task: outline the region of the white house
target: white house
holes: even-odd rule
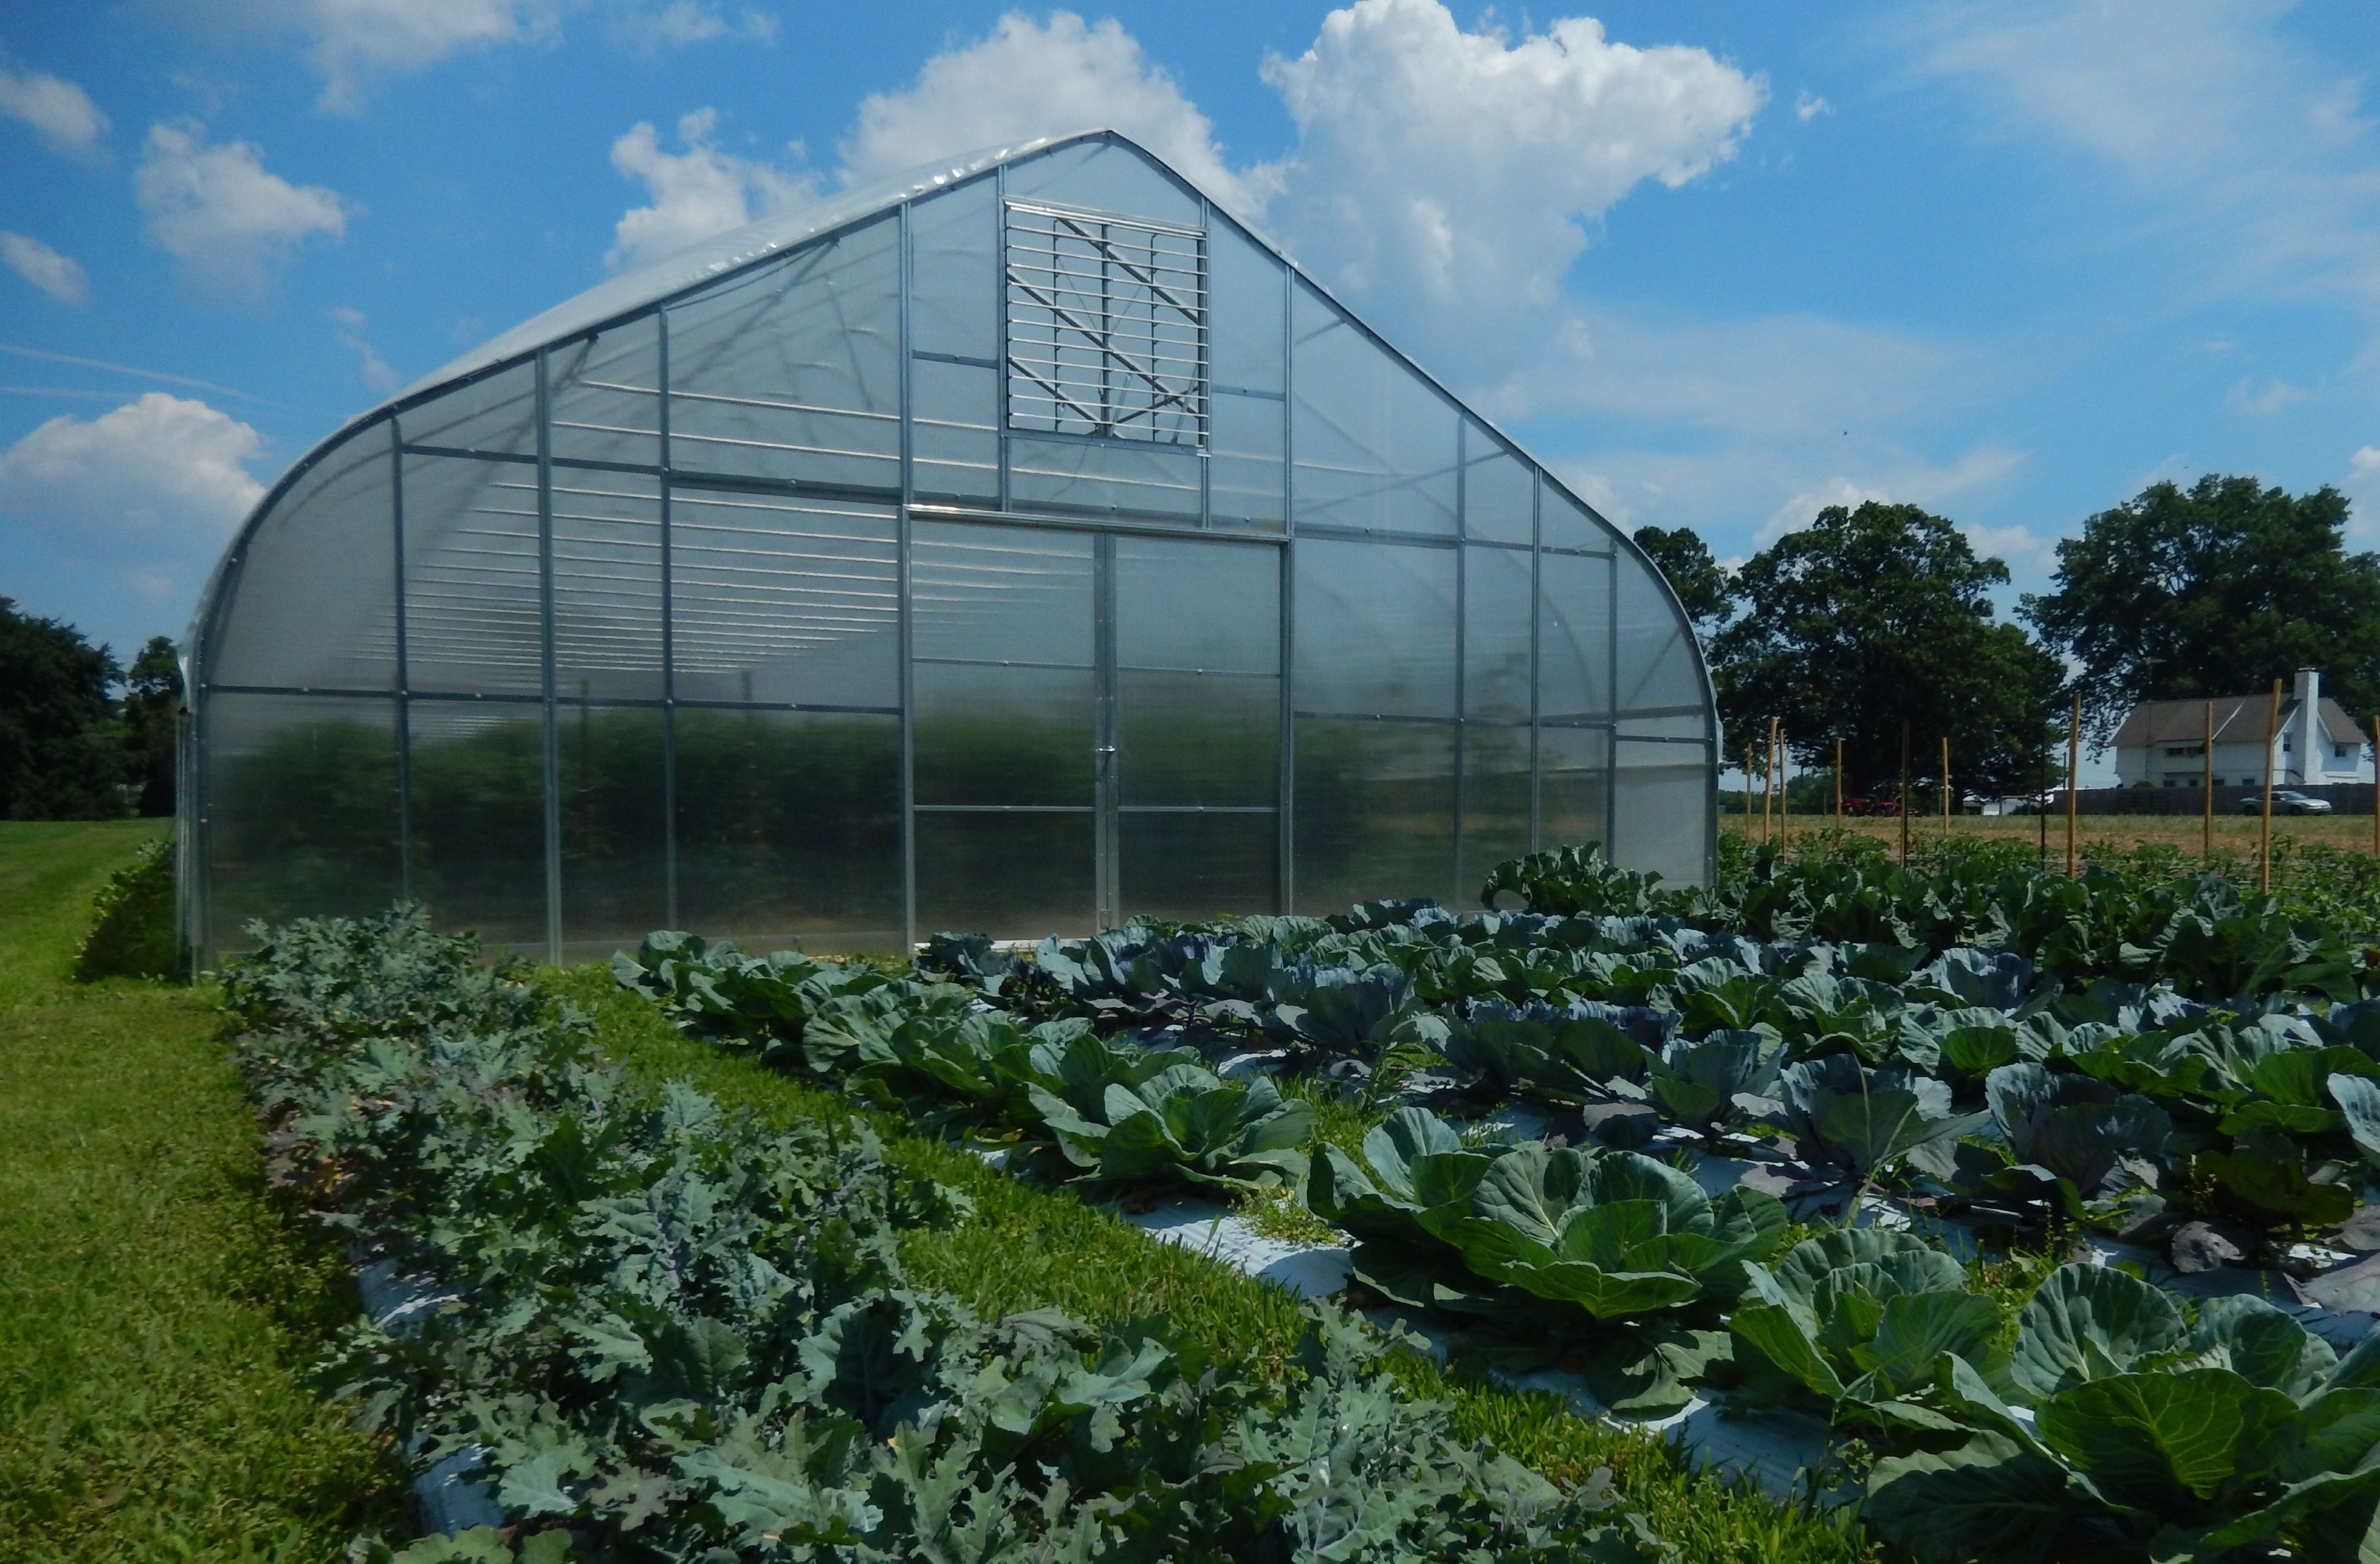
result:
[[[2374,777],[2367,737],[2337,702],[2321,695],[2318,670],[2299,669],[2291,690],[2284,692],[2272,744],[2273,777],[2277,787],[2370,782]],[[2204,779],[2208,703],[2202,698],[2140,703],[2131,709],[2114,739],[2119,786],[2199,787]],[[2272,715],[2272,695],[2268,692],[2213,699],[2214,773],[2216,786],[2260,786],[2264,780],[2267,726]]]

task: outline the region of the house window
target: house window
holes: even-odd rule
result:
[[[1205,247],[1203,233],[1022,202],[1006,206],[1007,422],[1014,429],[1202,447],[1207,440]]]

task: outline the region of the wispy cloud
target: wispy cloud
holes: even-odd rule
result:
[[[2235,384],[2225,396],[2226,405],[2234,410],[2258,416],[2269,417],[2296,403],[2306,399],[2309,394],[2305,389],[2268,376],[2259,384],[2252,377],[2245,377]]]
[[[2380,318],[2380,159],[2354,73],[2289,41],[2279,25],[2290,7],[2282,0],[2111,0],[2083,6],[2058,0],[1961,0],[1909,13],[1896,25],[1920,80],[1956,87],[1980,106],[1994,132],[2079,151],[2120,177],[2172,253],[2189,257],[2192,287],[2265,299],[2277,292],[2338,297]]]
[[[31,127],[53,150],[86,157],[103,155],[103,140],[111,123],[79,85],[44,71],[12,69],[0,62],[0,113]]]
[[[18,233],[0,231],[0,261],[56,302],[76,307],[87,301],[90,291],[87,275],[79,263],[39,240]]]
[[[0,353],[30,360],[117,373],[208,392],[253,404],[285,409],[286,405],[215,383],[131,365],[14,344],[0,341]]]

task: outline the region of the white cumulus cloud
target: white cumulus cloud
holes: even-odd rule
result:
[[[90,421],[61,415],[35,428],[0,454],[0,510],[88,543],[96,535],[129,534],[208,549],[219,544],[264,492],[246,465],[262,452],[262,439],[254,428],[198,399],[152,391]]]
[[[651,204],[628,210],[619,221],[606,263],[616,269],[648,262],[710,237],[806,203],[816,196],[814,176],[788,172],[766,162],[742,158],[719,150],[712,141],[717,120],[715,110],[705,108],[681,117],[676,128],[681,152],[663,151],[650,123],[638,123],[613,143],[610,158],[617,173],[645,184]]]
[[[1261,177],[1231,170],[1213,139],[1212,127],[1167,72],[1148,61],[1137,41],[1111,18],[1088,25],[1078,16],[1060,10],[1042,24],[1014,12],[1001,19],[989,37],[939,53],[925,65],[913,86],[896,92],[872,94],[862,103],[856,128],[841,146],[846,179],[855,181],[900,172],[978,149],[1099,127],[1117,129],[1147,147],[1216,200],[1247,216],[1261,210],[1267,191]]]
[[[344,235],[348,208],[336,193],[322,186],[297,186],[264,168],[261,151],[245,141],[209,145],[202,126],[186,123],[152,126],[142,163],[135,173],[135,192],[150,239],[180,262],[195,278],[212,287],[234,291],[253,291],[303,241],[317,235],[336,238]]]
[[[110,122],[79,86],[55,75],[35,70],[15,71],[0,64],[0,113],[30,126],[53,149],[86,156],[97,153]]]
[[[2350,457],[2350,469],[2359,475],[2380,473],[2380,446],[2365,446],[2357,449]]]
[[[84,269],[78,262],[37,239],[15,232],[0,231],[0,261],[57,302],[77,306],[88,300],[90,287]]]
[[[1731,156],[1766,95],[1766,84],[1696,47],[1637,47],[1611,41],[1593,18],[1558,18],[1536,35],[1463,30],[1439,0],[1365,0],[1328,16],[1314,44],[1298,58],[1270,57],[1263,69],[1300,129],[1299,146],[1276,170],[1285,189],[1275,220],[1325,282],[1378,308],[1395,324],[1429,323],[1425,345],[1472,375],[1492,372],[1474,345],[1532,336],[1585,358],[1585,329],[1561,301],[1562,279],[1606,213],[1642,182],[1681,187]]]

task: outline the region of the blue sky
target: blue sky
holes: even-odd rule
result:
[[[1692,525],[1725,557],[1745,556],[1828,503],[1870,496],[1917,502],[1958,520],[2027,588],[2045,583],[2055,540],[2156,478],[2244,470],[2295,490],[2338,484],[2358,501],[2357,544],[2380,544],[2380,9],[2366,0],[1839,5],[1600,3],[1590,11],[1447,9],[1434,0],[1030,10],[957,5],[849,7],[729,0],[138,0],[70,6],[0,1],[0,592],[128,652],[152,633],[180,634],[208,568],[258,493],[321,435],[457,353],[643,256],[910,164],[1026,135],[1112,123],[1176,160],[1626,524]]]

